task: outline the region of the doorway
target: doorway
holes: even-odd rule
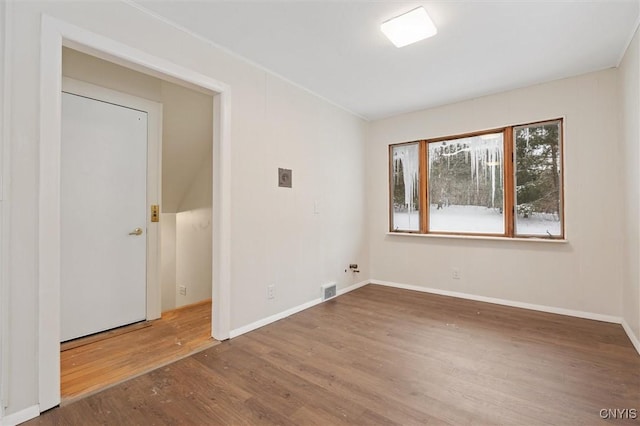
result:
[[[213,97],[64,47],[62,58],[63,84],[62,107],[62,228],[61,341],[98,333],[91,336],[67,342],[61,348],[61,393],[65,401],[152,369],[210,346],[212,274],[212,175]],[[188,333],[180,329],[186,317],[195,329]],[[145,320],[143,324],[114,330],[109,329]],[[151,211],[154,205],[159,206],[158,213]],[[110,369],[114,373],[98,374]]]
[[[97,35],[78,27],[48,16],[43,16],[41,38],[41,110],[40,121],[41,135],[40,154],[39,267],[39,407],[42,412],[60,403],[60,355],[59,351],[60,333],[60,226],[60,149],[62,50],[63,45],[177,84],[206,92],[213,96],[213,118],[214,124],[212,158],[213,165],[212,252],[212,293],[213,317],[211,333],[218,341],[229,338],[230,318],[230,236],[229,232],[230,212],[230,175],[229,98],[227,86],[211,78],[157,57],[152,56],[129,46]]]

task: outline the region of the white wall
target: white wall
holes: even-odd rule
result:
[[[161,247],[161,275],[160,273],[162,293],[161,308],[162,312],[174,309],[176,306],[176,213],[162,213],[160,217]]]
[[[203,161],[206,157],[211,164],[213,129],[212,125],[213,109],[212,97],[168,82],[162,82],[161,89],[161,95],[164,107],[163,136],[168,142],[163,148],[163,169],[162,173],[163,193],[163,212],[177,212],[183,210],[180,204],[195,182]],[[208,200],[208,206],[211,207],[211,175],[209,175]]]
[[[558,81],[377,121],[371,124],[367,174],[369,200],[371,275],[372,279],[433,288],[546,306],[621,317],[623,249],[622,244],[623,198],[618,126],[617,71],[612,69]],[[388,235],[388,144],[456,134],[559,117],[564,117],[566,232],[568,244],[501,240],[461,239]],[[455,267],[460,269],[461,279],[453,280],[451,270]]]
[[[180,286],[186,286],[186,295],[181,295],[177,290],[176,297],[176,307],[187,305],[212,297],[211,291],[212,273],[212,184],[213,174],[211,153],[202,159],[199,170],[180,203],[176,217],[176,287],[178,291]]]
[[[0,360],[0,420],[4,414],[6,384],[8,375],[6,366],[8,347],[7,343],[8,337],[8,326],[7,315],[9,306],[8,303],[8,286],[5,280],[8,270],[6,261],[5,244],[7,240],[3,238],[0,242]],[[7,130],[7,123],[5,119],[5,110],[4,106],[8,99],[8,94],[5,90],[5,67],[6,63],[5,58],[5,46],[6,42],[5,33],[9,27],[9,22],[6,18],[7,2],[0,2],[0,22],[2,26],[0,30],[0,148],[0,174],[2,181],[0,188],[4,199],[4,190],[6,171],[4,166],[6,155],[4,150],[5,142],[5,134]],[[0,200],[0,235],[6,235],[7,230],[4,228],[6,203]]]
[[[69,48],[63,47],[63,53],[62,72],[64,76],[91,83],[100,86],[132,95],[162,103],[163,99],[161,94],[162,86],[161,80],[126,68],[77,51]]]
[[[343,287],[369,277],[366,227],[368,214],[365,202],[365,122],[358,118],[272,75],[147,15],[125,3],[113,2],[15,2],[10,20],[12,24],[11,80],[9,84],[14,93],[11,104],[11,183],[10,217],[11,234],[9,256],[10,323],[9,366],[9,405],[7,413],[13,413],[38,404],[38,360],[37,356],[38,304],[38,201],[40,77],[40,21],[43,13],[115,40],[228,84],[231,89],[231,253],[231,329],[237,328],[317,298],[320,294],[320,284],[335,280]],[[278,166],[294,169],[294,188],[286,189],[276,188]],[[346,275],[343,270],[349,262],[360,263],[361,276]],[[266,286],[269,282],[277,285],[277,299],[266,300]],[[313,214],[313,200],[320,201],[321,214]]]
[[[640,210],[640,109],[640,35],[636,32],[619,68],[619,84],[621,108],[620,121],[622,149],[622,168],[624,173],[623,186],[624,195],[622,204],[624,233],[624,244],[623,305],[622,315],[638,341],[640,338]]]
[[[176,213],[176,289],[176,307],[192,304],[196,302],[211,298],[212,266],[212,207],[207,207]],[[187,289],[185,296],[179,293],[179,286],[183,286]]]
[[[212,184],[213,174],[212,153],[210,148],[208,153],[200,159],[200,163],[195,166],[196,173],[192,181],[189,183],[187,191],[183,194],[178,204],[177,211],[180,212],[203,208],[210,208],[212,205],[212,195],[213,189]]]

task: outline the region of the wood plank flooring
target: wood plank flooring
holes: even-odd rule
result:
[[[144,328],[151,326],[153,321],[144,321],[95,334],[60,343],[60,351],[62,352],[103,340],[112,338]]]
[[[125,328],[107,332],[63,344],[61,355],[61,395],[64,403],[66,403],[154,369],[219,343],[211,338],[211,301],[207,300],[164,313],[160,319],[144,324],[135,324]]]
[[[441,424],[462,425],[556,425],[639,424],[635,419],[602,420],[599,415],[601,409],[640,409],[640,357],[619,325],[611,324],[378,286],[372,284],[322,304],[60,408],[52,409],[27,425],[145,425],[292,424],[431,425]]]

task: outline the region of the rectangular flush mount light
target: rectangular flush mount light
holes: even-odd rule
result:
[[[391,41],[395,46],[399,48],[430,37],[437,33],[437,29],[432,21],[423,7],[419,7],[386,21],[381,26],[381,30]]]

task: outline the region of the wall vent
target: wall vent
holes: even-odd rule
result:
[[[321,286],[322,294],[322,301],[325,301],[330,299],[336,297],[337,293],[337,287],[336,283],[330,283]]]

